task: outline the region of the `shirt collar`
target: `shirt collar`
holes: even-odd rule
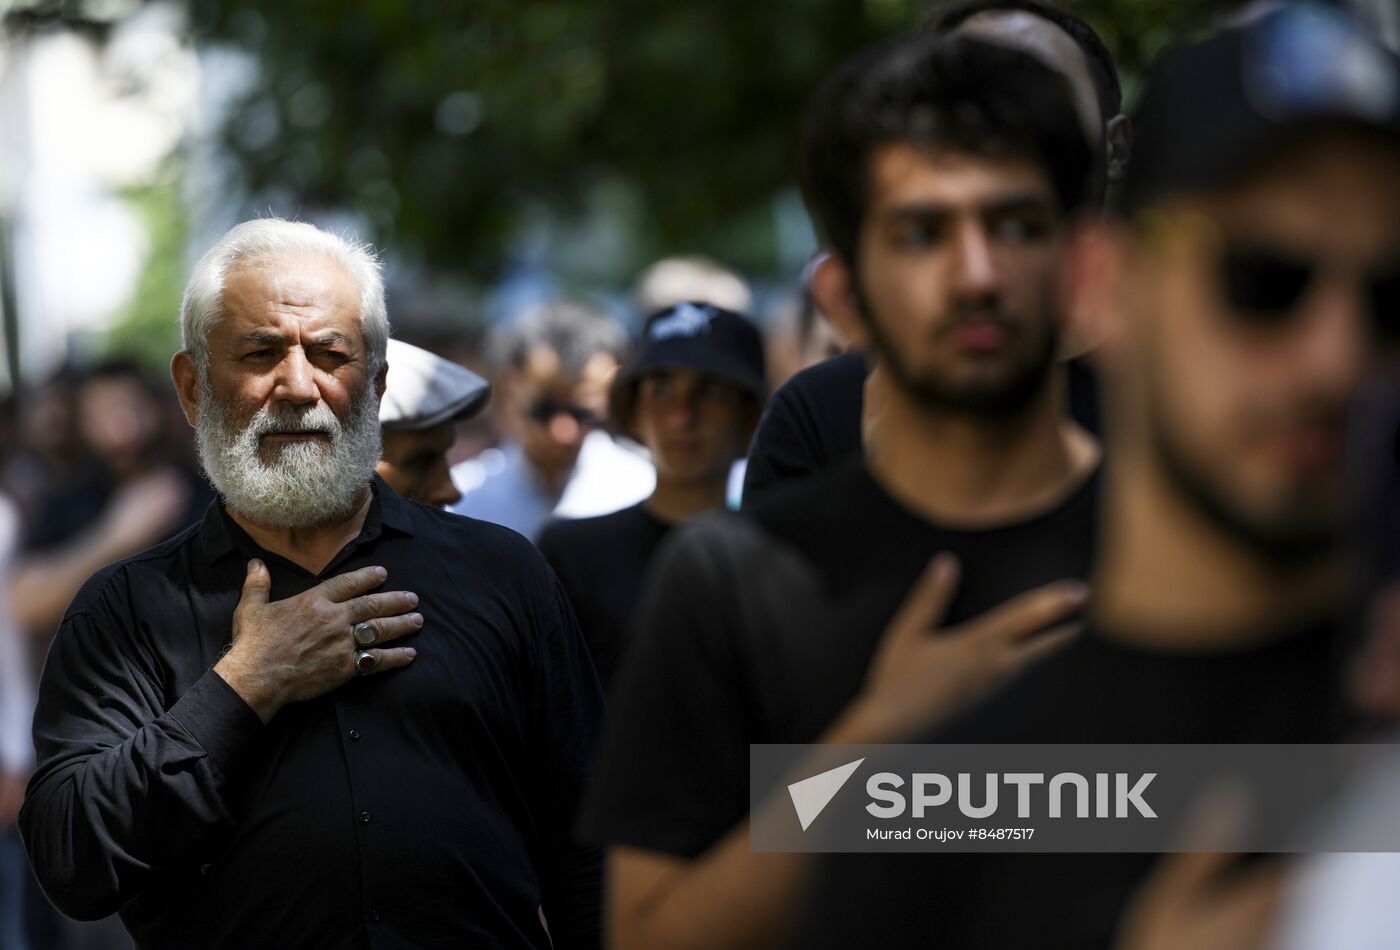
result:
[[[383,526],[405,536],[414,536],[412,503],[396,493],[377,473],[373,478],[372,489],[374,493],[374,499],[371,504],[371,513],[375,512],[376,506]]]
[[[245,559],[267,555],[226,511],[222,499],[217,496],[211,503],[202,520],[199,533],[200,543],[208,563],[213,563],[221,558],[241,552]],[[395,492],[376,473],[371,482],[372,499],[362,528],[352,546],[373,540],[386,530],[409,537],[415,534],[410,503]]]

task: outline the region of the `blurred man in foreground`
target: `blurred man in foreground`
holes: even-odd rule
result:
[[[749,453],[744,486],[744,504],[755,503],[767,492],[820,471],[861,451],[865,382],[875,359],[856,312],[858,305],[835,257],[818,257],[805,277],[816,306],[856,345],[850,351],[800,372],[775,392],[763,415]],[[1101,201],[1106,183],[1120,179],[1132,149],[1131,122],[1121,111],[1121,91],[1115,63],[1100,37],[1079,17],[1043,0],[961,0],[935,9],[925,26],[930,32],[971,37],[1027,53],[1059,73],[1067,84],[1077,115],[1093,147],[1103,157],[1092,166],[1089,193],[1093,202]],[[1076,420],[1097,432],[1097,410],[1091,382],[1080,366],[1070,364],[1070,409]]]
[[[892,368],[887,450],[867,464],[858,457],[759,506],[750,517],[700,518],[662,555],[640,610],[633,649],[620,677],[582,826],[593,839],[610,844],[608,905],[612,939],[621,948],[772,946],[786,933],[807,856],[754,854],[747,839],[749,742],[896,741],[945,705],[957,705],[1066,641],[1089,565],[1098,455],[1096,442],[1065,416],[1059,349],[1058,279],[1070,218],[1085,199],[1091,152],[1067,89],[1056,73],[1025,54],[973,41],[924,35],[865,51],[841,66],[812,99],[803,147],[803,195],[837,255],[865,333]],[[942,627],[951,634],[927,645],[897,629],[883,636],[903,598],[938,551],[951,552],[933,582],[948,590],[944,612],[920,609],[911,624]]]
[[[1085,227],[1072,251],[1072,289],[1086,333],[1100,341],[1096,352],[1109,408],[1105,498],[1087,631],[977,708],[939,723],[926,737],[938,743],[1298,743],[1335,741],[1342,735],[1340,628],[1347,619],[1350,557],[1340,538],[1347,509],[1347,417],[1364,381],[1400,344],[1400,65],[1349,19],[1324,9],[1296,7],[1168,54],[1153,71],[1135,115],[1141,147],[1124,182],[1122,216]],[[963,855],[832,857],[810,900],[802,947],[881,946],[1075,947],[1107,945],[1153,855]],[[1126,919],[1120,945],[1137,948],[1248,948],[1262,941],[1278,896],[1276,866],[1241,869],[1231,855],[1169,857]]]

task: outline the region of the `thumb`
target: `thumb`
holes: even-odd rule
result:
[[[270,573],[264,563],[258,559],[248,561],[248,569],[243,586],[239,606],[243,607],[264,605],[268,602],[271,583]]]

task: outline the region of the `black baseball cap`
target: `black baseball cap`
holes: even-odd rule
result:
[[[610,414],[613,424],[624,427],[630,424],[638,382],[647,375],[669,369],[689,369],[728,381],[761,401],[766,397],[764,354],[760,334],[748,319],[734,312],[703,302],[684,302],[659,311],[646,320],[638,350],[633,358],[617,375],[610,394]]]
[[[1225,29],[1205,40],[1173,48],[1161,56],[1149,72],[1134,114],[1134,155],[1123,181],[1120,211],[1129,216],[1171,194],[1197,192],[1230,185],[1308,129],[1339,124],[1369,128],[1400,141],[1400,58],[1381,45],[1366,26],[1349,14],[1333,8],[1301,3],[1286,6],[1243,25]]]

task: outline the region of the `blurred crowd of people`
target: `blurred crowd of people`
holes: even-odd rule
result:
[[[310,226],[270,219],[236,227],[198,264],[186,297],[173,388],[129,361],[70,367],[11,401],[0,482],[0,949],[103,947],[142,946],[1056,947],[1400,947],[1400,920],[1377,881],[1400,887],[1400,862],[1381,858],[1239,862],[1229,855],[814,855],[753,853],[747,828],[785,800],[749,801],[750,743],[1306,743],[1392,739],[1400,716],[1400,595],[1394,582],[1400,467],[1400,62],[1360,17],[1326,4],[1261,3],[1164,53],[1128,107],[1111,53],[1086,22],[1043,0],[962,0],[936,9],[921,29],[855,55],[815,89],[796,171],[824,248],[803,273],[792,307],[760,327],[745,279],[705,257],[666,258],[639,276],[632,294],[638,332],[590,301],[562,298],[520,313],[469,349],[391,338],[373,257]],[[322,846],[305,805],[325,793],[346,825]],[[270,660],[305,628],[322,639]]]

